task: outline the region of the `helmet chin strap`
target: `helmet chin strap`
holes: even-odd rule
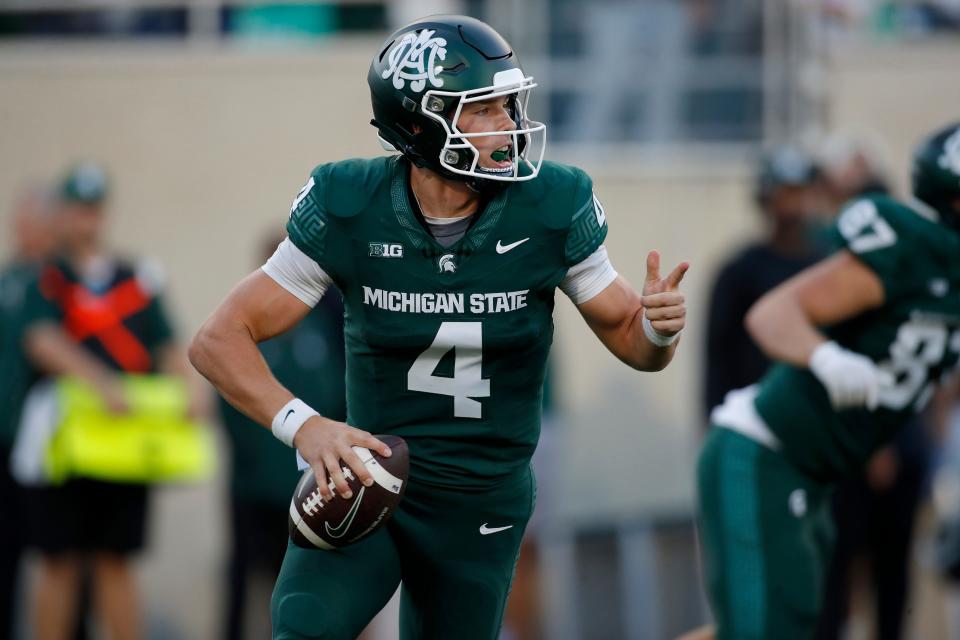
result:
[[[475,192],[486,197],[492,197],[504,191],[512,183],[507,181],[491,180],[480,178],[473,178],[465,181],[468,187]]]

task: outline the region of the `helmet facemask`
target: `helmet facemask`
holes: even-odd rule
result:
[[[439,123],[445,134],[445,141],[440,151],[438,161],[443,169],[459,176],[506,182],[526,181],[536,178],[543,160],[546,140],[546,128],[544,124],[529,119],[526,114],[531,89],[537,86],[532,77],[525,77],[519,68],[495,73],[493,85],[460,92],[429,90],[423,95],[420,106],[423,115]],[[516,128],[510,130],[466,132],[460,131],[459,122],[465,105],[499,98],[504,96],[514,96],[512,117]],[[471,140],[491,136],[512,137],[507,157],[511,160],[510,166],[499,169],[480,166],[481,152]]]

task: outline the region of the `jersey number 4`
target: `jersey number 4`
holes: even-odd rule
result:
[[[482,418],[482,404],[473,398],[490,397],[490,380],[482,378],[482,322],[443,322],[430,346],[418,356],[407,373],[408,390],[452,396],[454,405],[454,417]],[[452,348],[454,352],[454,373],[452,377],[433,375],[440,361]]]

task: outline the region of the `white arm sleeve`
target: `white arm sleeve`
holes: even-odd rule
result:
[[[312,308],[316,305],[332,282],[330,276],[311,258],[304,253],[286,237],[279,245],[274,253],[261,268],[264,272],[290,293]]]
[[[569,269],[559,287],[571,300],[575,305],[585,303],[600,293],[615,280],[618,275],[609,260],[605,246],[601,245],[595,252]]]

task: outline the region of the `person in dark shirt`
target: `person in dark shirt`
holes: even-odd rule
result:
[[[292,451],[221,398],[219,411],[229,439],[231,455],[230,484],[230,551],[223,639],[228,640],[259,637],[269,634],[269,596],[258,607],[248,595],[253,581],[260,572],[271,586],[279,573],[287,545],[287,516],[290,500],[300,475]],[[291,330],[260,344],[259,348],[274,375],[295,394],[332,419],[346,420],[343,308],[339,291],[332,287],[308,315]],[[283,239],[282,236],[267,240],[262,258],[266,261]],[[264,629],[259,636],[255,628],[262,621]]]
[[[706,361],[703,406],[705,416],[714,407],[720,404],[728,391],[744,387],[759,380],[769,365],[769,361],[751,339],[742,324],[748,309],[765,293],[822,257],[822,251],[815,238],[811,224],[816,213],[818,172],[812,159],[794,147],[785,146],[773,149],[762,157],[758,172],[755,198],[766,225],[764,238],[742,249],[720,268],[712,289],[707,320],[706,343]]]

